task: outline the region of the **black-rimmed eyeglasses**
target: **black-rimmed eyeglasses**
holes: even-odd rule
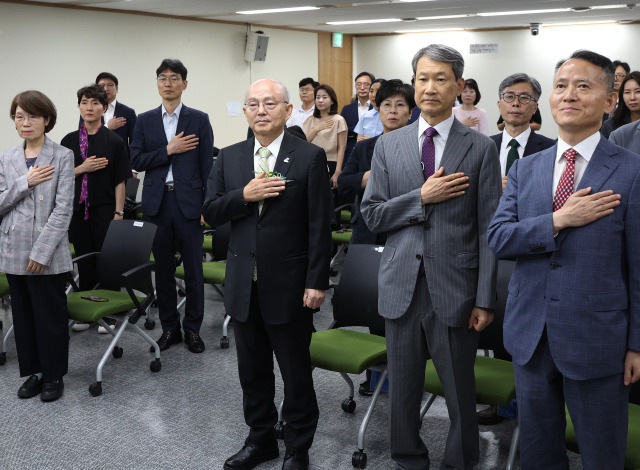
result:
[[[500,99],[507,103],[512,103],[517,97],[519,104],[527,104],[531,102],[531,101],[536,102],[537,100],[529,94],[521,94],[517,95],[511,92],[500,93]]]

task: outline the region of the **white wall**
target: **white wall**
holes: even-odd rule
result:
[[[164,58],[180,58],[188,70],[188,87],[182,98],[186,105],[205,111],[210,115],[216,146],[221,148],[246,138],[247,125],[244,116],[226,117],[226,101],[243,101],[245,92],[251,81],[266,77],[282,80],[291,92],[294,106],[299,106],[297,84],[302,77],[318,75],[317,34],[265,28],[261,29],[270,36],[266,62],[250,64],[244,60],[246,26],[161,18],[146,16],[0,3],[0,152],[16,145],[19,141],[13,124],[8,115],[11,101],[16,94],[27,89],[38,89],[51,98],[58,110],[58,124],[48,135],[58,143],[63,136],[77,128],[78,116],[76,92],[79,88],[92,82],[98,73],[108,70],[119,78],[118,99],[140,113],[160,105],[155,78],[155,70]]]
[[[543,121],[541,132],[551,138],[557,138],[557,128],[549,110],[548,100],[552,85],[554,67],[557,61],[568,56],[577,49],[589,49],[607,56],[613,60],[618,59],[628,62],[633,70],[640,68],[637,47],[640,37],[640,25],[582,25],[542,28],[539,36],[533,37],[528,30],[473,32],[437,32],[406,35],[357,38],[357,54],[355,70],[367,70],[379,77],[388,78],[400,78],[408,82],[412,77],[411,59],[419,49],[433,43],[442,43],[453,47],[461,52],[465,60],[464,78],[473,78],[477,80],[482,96],[478,106],[488,111],[491,133],[497,133],[496,123],[499,117],[497,106],[499,83],[508,75],[518,72],[525,72],[539,80],[543,92],[539,103]],[[499,54],[469,54],[470,44],[499,43]]]

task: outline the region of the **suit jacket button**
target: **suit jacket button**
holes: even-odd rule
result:
[[[417,223],[418,222],[418,218],[416,217],[411,217],[413,218],[409,218],[408,221],[411,224]]]
[[[42,195],[41,195],[37,198],[41,201],[44,200],[44,196]]]
[[[38,227],[37,229],[38,231],[42,231],[43,229],[43,227]]]
[[[421,260],[422,260],[422,255],[420,254],[416,254],[416,259]]]
[[[258,231],[259,230],[261,229],[261,225],[259,224],[258,223],[256,227]]]
[[[10,227],[10,231],[11,229],[13,232],[14,228],[14,225],[11,225]]]
[[[555,262],[552,262],[550,265],[551,269],[556,269],[560,266]]]

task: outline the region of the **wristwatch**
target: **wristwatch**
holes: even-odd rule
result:
[[[114,211],[114,215],[124,216],[124,212],[122,211]]]

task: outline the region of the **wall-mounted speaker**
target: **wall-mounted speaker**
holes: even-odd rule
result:
[[[267,48],[268,48],[269,36],[265,35],[261,30],[256,32],[251,32],[247,33],[247,38],[245,50],[245,60],[251,62],[257,61],[264,62],[266,58]]]

